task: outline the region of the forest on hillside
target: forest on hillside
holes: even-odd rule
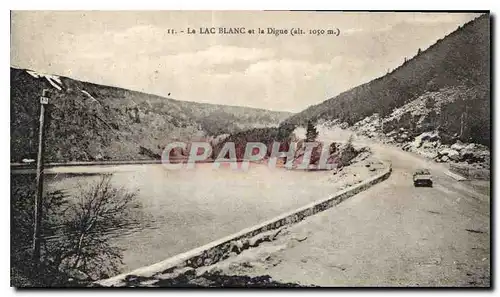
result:
[[[145,149],[159,155],[166,143],[176,140],[186,141],[232,133],[259,127],[275,127],[291,114],[287,112],[277,112],[261,109],[181,101],[124,89],[84,82],[64,77],[51,76],[47,78],[43,76],[35,77],[26,70],[11,68],[11,162],[18,162],[25,158],[35,158],[37,149],[38,123],[40,106],[39,101],[43,89],[50,90],[50,103],[46,109],[46,162],[88,161],[97,160],[124,160],[151,159],[151,154],[141,154]]]
[[[459,100],[444,105],[440,112],[440,116],[432,123],[433,127],[452,135],[461,134],[462,126],[462,114],[464,114],[467,131],[462,135],[464,139],[484,144],[490,146],[490,31],[490,21],[488,15],[484,15],[460,27],[425,50],[415,49],[415,56],[405,60],[400,66],[384,76],[349,90],[319,104],[310,107],[286,120],[287,123],[303,125],[309,120],[338,120],[351,125],[375,113],[379,114],[384,117],[390,114],[395,109],[429,92],[438,92],[449,87],[462,87],[468,90],[461,95]]]

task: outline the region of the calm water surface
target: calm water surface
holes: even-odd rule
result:
[[[334,192],[333,184],[328,182],[329,172],[314,172],[292,171],[281,169],[272,169],[264,165],[252,164],[248,171],[235,170],[228,168],[213,169],[211,164],[198,164],[197,168],[189,170],[168,170],[161,165],[123,165],[112,167],[99,167],[59,168],[59,174],[46,179],[47,187],[51,189],[60,189],[74,191],[78,185],[84,185],[99,179],[98,174],[113,171],[112,183],[117,186],[138,191],[142,209],[142,227],[133,230],[117,231],[121,233],[115,243],[124,249],[124,272],[155,263],[182,252],[192,249],[241,230],[316,200],[327,197]],[[82,173],[97,173],[93,176],[67,176],[67,170]]]

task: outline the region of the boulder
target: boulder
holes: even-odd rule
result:
[[[347,129],[349,126],[350,125],[346,122],[341,123],[339,126],[341,129]]]
[[[435,147],[439,144],[436,142],[424,142],[422,146],[422,148],[427,149],[437,148]]]
[[[455,151],[451,151],[454,153],[448,154],[449,159],[454,161],[458,161],[460,158],[460,156],[458,152]]]
[[[450,149],[443,149],[439,151],[438,154],[442,156],[447,156],[451,159],[458,159],[460,155],[456,150]]]
[[[425,148],[433,148],[437,146],[440,139],[440,137],[438,133],[434,132],[425,132],[415,137],[415,138],[412,143],[412,147],[419,148],[423,146]]]
[[[467,148],[470,146],[468,146],[460,152],[460,160],[463,161],[470,163],[475,163],[484,162],[484,161],[489,159],[490,155],[490,151],[479,151],[476,149],[471,149]]]
[[[424,132],[417,136],[416,139],[418,138],[419,139],[422,141],[433,142],[439,141],[440,139],[440,137],[438,133],[436,132]]]
[[[435,142],[440,141],[441,138],[439,134],[435,132],[431,132],[433,133],[423,133],[423,138],[421,138],[425,141],[431,142]]]
[[[397,131],[393,130],[387,133],[386,134],[387,137],[391,137],[397,134]]]
[[[400,136],[399,136],[394,140],[398,143],[402,143],[405,142],[405,138],[404,138]]]
[[[463,150],[463,149],[467,147],[462,143],[457,141],[457,142],[450,147],[450,148],[454,150],[459,151]]]
[[[472,143],[468,144],[466,147],[465,145],[465,149],[469,150],[473,150],[476,149],[476,144]]]
[[[488,150],[483,150],[485,151],[480,151],[479,154],[480,155],[486,158],[489,158],[490,156],[490,151]]]
[[[412,143],[412,146],[416,148],[420,148],[422,146],[422,142],[423,142],[421,137],[419,136],[417,136]]]

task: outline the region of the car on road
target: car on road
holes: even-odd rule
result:
[[[432,177],[430,171],[427,169],[417,169],[413,175],[413,182],[415,187],[421,186],[425,186],[432,187],[433,185]]]

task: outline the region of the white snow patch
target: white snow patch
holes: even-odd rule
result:
[[[81,92],[87,96],[88,96],[88,98],[93,100],[94,101],[98,102],[98,103],[100,102],[96,99],[86,91],[84,90],[80,90]]]
[[[34,71],[30,70],[26,70],[27,73],[36,78],[45,78],[52,86],[60,91],[62,90],[62,83],[59,76],[49,74],[41,73]]]
[[[38,73],[34,71],[26,70],[26,72],[35,78],[39,78],[40,77]]]

